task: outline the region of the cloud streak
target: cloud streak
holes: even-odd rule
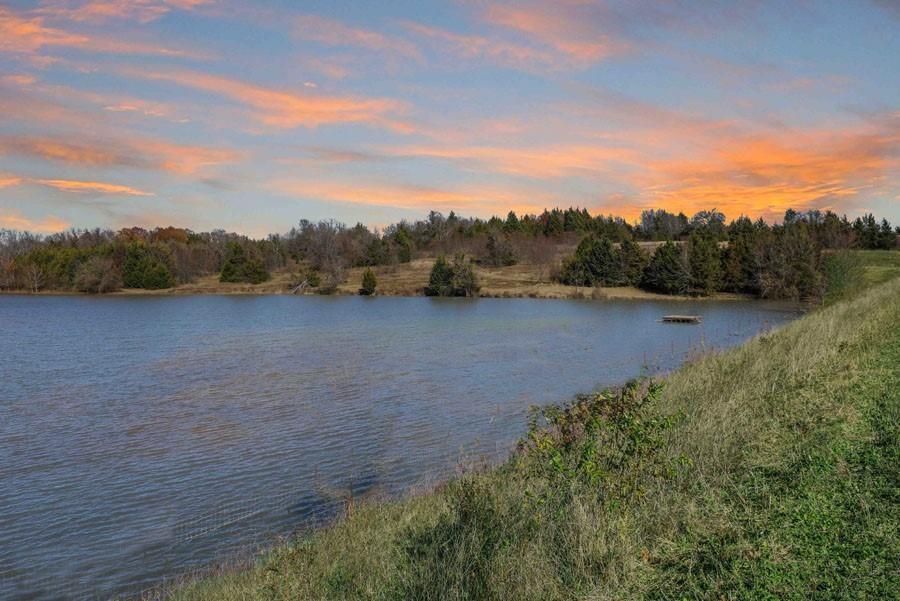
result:
[[[538,205],[532,204],[535,194],[524,194],[514,189],[497,187],[469,187],[458,189],[446,189],[437,187],[406,184],[387,184],[380,182],[355,183],[351,182],[340,182],[321,179],[289,179],[272,182],[267,187],[279,195],[299,199],[420,210],[436,209],[443,210],[494,211],[505,207],[520,210],[537,210]]]
[[[49,215],[42,219],[33,220],[26,217],[19,211],[9,210],[0,210],[0,228],[39,233],[54,233],[66,230],[72,225],[68,222],[63,220],[53,215]]]
[[[372,30],[351,27],[339,21],[315,15],[304,15],[297,17],[293,33],[296,38],[332,47],[351,46],[402,57],[418,61],[422,60],[422,55],[414,44],[404,39],[383,34]]]
[[[92,22],[97,23],[112,19],[127,20],[134,20],[141,23],[148,23],[164,16],[173,10],[192,10],[213,4],[215,0],[90,0],[86,2],[75,2],[59,1],[50,3],[43,6],[36,11],[40,15],[53,19],[61,19],[79,22]]]
[[[124,70],[124,74],[160,81],[167,81],[181,86],[214,93],[250,108],[253,118],[264,125],[277,128],[315,127],[341,123],[366,123],[387,126],[394,124],[387,116],[403,111],[403,104],[392,99],[349,96],[332,96],[302,92],[283,91],[247,83],[238,80],[188,70],[154,71]]]
[[[92,181],[87,181],[56,179],[35,179],[34,182],[43,185],[65,192],[139,196],[153,196],[153,194],[129,186]]]
[[[23,16],[5,7],[0,6],[0,52],[19,54],[32,54],[43,50],[62,49],[73,49],[98,53],[152,55],[179,57],[192,56],[191,52],[152,44],[120,40],[110,37],[82,34],[46,25],[44,17],[38,16],[31,17]]]
[[[92,167],[128,167],[166,171],[182,175],[192,175],[208,167],[231,163],[239,160],[241,153],[230,150],[177,144],[166,141],[136,137],[130,140],[114,139],[97,139],[74,143],[51,137],[0,136],[0,154],[13,154],[36,157],[55,162]]]
[[[582,2],[576,3],[561,2],[552,4],[518,4],[514,5],[492,4],[485,9],[482,15],[482,20],[493,25],[513,30],[527,35],[552,48],[557,52],[579,66],[586,66],[606,58],[624,50],[624,44],[612,41],[610,37],[589,26],[591,20],[581,13],[584,8],[590,8],[590,4]]]

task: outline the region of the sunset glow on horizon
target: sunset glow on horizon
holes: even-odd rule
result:
[[[48,233],[72,227],[184,226],[197,230],[220,228],[256,235],[287,230],[302,218],[382,225],[435,210],[482,217],[573,206],[633,220],[650,207],[687,213],[716,207],[730,219],[743,215],[778,220],[787,208],[832,210],[852,218],[868,211],[900,223],[900,4],[888,1],[784,3],[774,2],[671,3],[568,0],[557,2],[236,2],[229,0],[43,0],[0,3],[0,227]]]

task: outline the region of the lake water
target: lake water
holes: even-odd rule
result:
[[[170,577],[240,554],[340,509],[347,496],[392,495],[444,476],[473,456],[502,457],[524,431],[528,406],[558,402],[600,386],[620,384],[643,371],[669,370],[700,350],[730,346],[796,317],[796,313],[761,301],[698,302],[318,297],[173,297],[113,298],[0,296],[0,599],[102,598],[145,590]],[[703,325],[664,324],[657,321],[667,313],[701,314]]]

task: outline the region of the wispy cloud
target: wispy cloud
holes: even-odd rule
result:
[[[426,210],[432,209],[445,210],[453,209],[479,212],[513,208],[517,210],[537,210],[538,205],[532,203],[540,198],[533,193],[526,193],[506,187],[471,186],[457,189],[453,189],[407,184],[387,184],[380,182],[357,183],[333,181],[318,178],[314,179],[289,179],[271,182],[267,187],[277,194],[297,199],[399,208],[403,209]]]
[[[23,180],[22,178],[14,175],[0,173],[0,189],[20,185]]]
[[[190,10],[213,4],[215,0],[90,0],[86,2],[74,2],[62,0],[47,3],[40,7],[36,12],[41,15],[54,19],[62,19],[80,22],[100,22],[113,19],[128,20],[134,20],[144,24],[158,19],[175,9]]]
[[[373,30],[351,27],[339,21],[315,15],[302,15],[297,18],[293,30],[293,35],[299,39],[314,42],[333,47],[350,46],[420,61],[422,57],[418,49],[413,43],[398,37],[386,35]]]
[[[623,42],[614,42],[610,37],[591,25],[590,15],[583,15],[584,9],[590,10],[592,3],[580,2],[560,2],[551,4],[528,4],[518,3],[514,5],[492,4],[483,11],[482,18],[485,22],[525,34],[548,46],[577,65],[585,66],[603,59],[623,50],[625,46]]]
[[[193,174],[207,167],[235,162],[241,157],[241,153],[230,150],[178,144],[166,141],[137,137],[133,139],[91,140],[75,143],[49,137],[11,136],[0,136],[0,154],[15,154],[37,157],[47,160],[76,165],[99,167],[111,167],[115,166],[162,170],[185,175]]]
[[[393,156],[447,159],[478,170],[542,179],[579,175],[609,173],[617,164],[638,162],[639,154],[628,148],[611,146],[558,144],[558,145],[519,147],[503,146],[404,146],[388,149],[387,153]]]
[[[47,49],[74,49],[100,53],[150,55],[182,57],[193,55],[188,51],[154,44],[131,41],[125,41],[112,37],[83,34],[51,26],[45,24],[45,18],[41,16],[25,16],[5,7],[0,6],[0,52],[23,54],[35,53]]]
[[[392,99],[349,96],[332,96],[307,92],[277,90],[228,78],[188,70],[154,71],[125,70],[124,73],[137,77],[170,82],[187,87],[215,93],[251,108],[253,118],[267,126],[283,128],[308,127],[313,128],[323,125],[339,123],[366,123],[382,125],[392,125],[388,115],[401,112],[404,108],[401,103]]]
[[[153,194],[129,186],[92,181],[87,181],[56,179],[35,179],[33,182],[67,192],[120,195],[139,196],[152,196]]]
[[[59,218],[51,215],[41,219],[33,220],[26,217],[19,211],[9,210],[0,210],[0,228],[2,228],[39,233],[54,233],[66,230],[72,225],[70,223]]]
[[[554,68],[558,66],[553,53],[526,45],[508,42],[501,39],[486,36],[455,33],[447,30],[410,21],[406,21],[402,24],[410,31],[422,37],[438,47],[443,51],[465,60],[481,60],[507,67],[528,70]]]

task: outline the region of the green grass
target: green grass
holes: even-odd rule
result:
[[[670,599],[895,598],[900,586],[900,453],[900,284],[897,257],[881,253],[860,255],[864,273],[826,306],[773,333],[757,337],[738,348],[699,359],[668,376],[661,389],[643,384],[620,394],[590,395],[539,415],[514,458],[498,468],[466,476],[434,491],[399,502],[362,505],[335,525],[271,551],[255,568],[198,581],[175,592],[175,599]]]
[[[832,254],[826,258],[824,268],[826,279],[826,290],[825,299],[826,303],[835,302],[842,299],[851,298],[869,287],[883,283],[900,276],[900,252],[884,250],[865,250],[863,251],[840,251]]]

